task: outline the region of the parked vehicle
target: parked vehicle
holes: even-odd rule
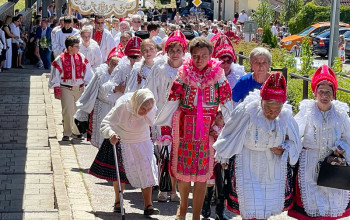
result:
[[[314,24],[304,30],[298,34],[289,36],[281,40],[281,47],[285,48],[288,50],[290,50],[296,43],[298,41],[302,42],[303,37],[307,36],[314,37],[319,34],[325,30],[330,28],[330,22],[321,22]],[[350,27],[350,25],[345,23],[340,22],[339,25],[342,27]],[[310,40],[310,45],[312,42],[312,40]]]
[[[214,14],[213,10],[210,8],[204,7],[200,7],[200,9],[204,11],[204,13],[206,16],[208,20],[213,20]],[[183,7],[180,11],[180,15],[183,16],[188,16],[190,13],[190,8],[188,7],[184,8]]]
[[[324,57],[328,55],[329,47],[330,34],[330,30],[327,30],[314,37],[313,42],[313,50],[314,54]],[[350,31],[350,28],[340,28],[339,31],[339,35],[343,35],[349,31]]]
[[[350,60],[350,31],[349,31],[345,33],[344,32],[345,44],[345,54],[346,58],[349,58]]]

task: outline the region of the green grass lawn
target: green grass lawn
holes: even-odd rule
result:
[[[19,0],[17,4],[15,5],[15,9],[19,9],[20,11],[24,9],[25,5],[25,0]],[[7,0],[0,0],[0,6],[7,2]]]

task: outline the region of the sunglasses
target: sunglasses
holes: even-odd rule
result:
[[[94,22],[97,24],[104,24],[104,22]]]
[[[141,23],[141,21],[133,21],[133,23]]]

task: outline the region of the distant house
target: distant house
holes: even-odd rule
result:
[[[236,12],[240,13],[242,9],[246,9],[245,10],[249,17],[252,11],[252,10],[256,10],[261,0],[214,0],[214,19],[227,20],[232,20],[234,16],[235,11]],[[274,9],[276,13],[276,17],[278,15],[282,9],[283,4],[283,0],[270,0],[271,5]]]

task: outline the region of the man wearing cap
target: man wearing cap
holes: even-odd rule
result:
[[[68,36],[65,42],[66,48],[65,52],[60,54],[52,63],[51,73],[49,81],[49,87],[54,89],[55,99],[61,99],[63,124],[63,136],[62,141],[69,141],[70,136],[81,138],[81,135],[73,121],[73,116],[76,111],[76,107],[75,103],[79,98],[83,92],[85,85],[89,82],[93,75],[90,64],[86,58],[79,51],[79,38],[74,36]]]
[[[275,73],[270,75],[262,87],[261,91],[257,90],[249,94],[241,104],[236,107],[222,131],[213,146],[216,151],[215,158],[225,168],[230,161],[230,170],[232,186],[227,204],[230,211],[240,215],[244,219],[267,219],[273,215],[277,215],[281,213],[292,205],[293,188],[292,183],[291,165],[295,165],[299,158],[299,155],[302,147],[299,135],[298,126],[293,118],[292,105],[286,104],[287,94],[286,81],[281,73]]]
[[[95,23],[93,33],[93,38],[98,44],[100,48],[102,55],[102,62],[106,62],[108,56],[110,51],[112,50],[112,48],[116,46],[115,42],[112,35],[108,30],[104,28],[105,23],[105,19],[103,15],[96,15],[95,18]]]

